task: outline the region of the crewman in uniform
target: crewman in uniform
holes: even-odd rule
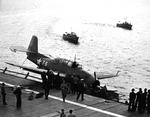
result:
[[[68,87],[66,83],[65,84],[65,80],[63,80],[63,82],[60,87],[62,91],[62,94],[63,102],[65,102],[65,99],[68,93]]]
[[[135,109],[135,111],[138,106],[138,112],[141,113],[142,111],[142,99],[141,101],[142,97],[142,88],[139,88],[139,90],[136,94],[136,98]]]
[[[61,79],[60,74],[59,71],[55,77],[55,83],[56,89],[60,89],[60,88],[62,81],[62,77]]]
[[[47,83],[46,81],[44,88],[45,92],[45,98],[47,101],[48,98],[50,87],[48,80],[47,79]]]
[[[77,96],[76,100],[78,101],[78,100],[81,94],[81,100],[84,100],[84,90],[85,92],[84,84],[83,80],[85,79],[80,79],[79,83],[77,85]]]
[[[50,70],[48,70],[47,74],[48,78],[48,82],[50,86],[51,89],[54,88],[54,75],[52,71]]]
[[[148,90],[147,101],[147,113],[150,114],[150,90]]]
[[[146,105],[147,95],[147,88],[145,88],[143,93],[142,94],[142,113],[144,113],[146,109]]]
[[[2,97],[3,105],[7,105],[6,100],[6,96],[5,87],[5,83],[2,83],[1,91]]]
[[[47,81],[46,74],[47,73],[43,72],[42,71],[41,76],[43,84],[43,89],[44,87],[45,86]]]
[[[43,83],[43,87],[45,91],[45,98],[47,101],[48,98],[50,86],[48,78],[45,76],[48,75],[44,72],[43,71],[41,75]]]
[[[134,111],[135,109],[134,110],[135,106],[135,102],[136,94],[134,91],[136,90],[133,88],[129,95],[129,100],[128,111]]]
[[[18,85],[14,92],[13,92],[16,96],[17,101],[16,104],[17,109],[20,108],[21,108],[22,101],[21,98],[22,93],[21,89],[22,88]]]
[[[59,117],[66,117],[66,115],[63,108],[62,110],[61,108],[61,112],[57,111],[60,115]]]

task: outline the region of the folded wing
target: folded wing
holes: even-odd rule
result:
[[[7,64],[21,68],[25,70],[39,74],[41,74],[43,72],[47,73],[47,70],[38,68],[29,67],[20,65],[7,62],[6,61]]]

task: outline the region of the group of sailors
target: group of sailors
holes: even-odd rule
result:
[[[142,91],[142,88],[139,88],[139,90],[136,94],[135,91],[135,89],[133,88],[129,95],[129,100],[128,111],[132,111],[133,112],[137,110],[139,113],[144,113],[147,109],[147,113],[150,113],[150,90],[147,91],[147,88],[144,89],[144,91]]]
[[[22,93],[21,88],[18,84],[18,86],[14,87],[14,91],[13,92],[16,96],[16,105],[17,109],[21,108],[22,101],[20,100],[22,100],[21,97]],[[1,86],[1,92],[3,105],[7,105],[6,97],[5,84],[6,83],[2,83]]]
[[[52,71],[49,71],[46,73],[43,72],[41,75],[43,82],[43,87],[45,90],[45,99],[48,99],[49,91],[51,89],[55,89],[62,90],[62,96],[64,103],[65,101],[66,95],[70,93],[75,94],[77,94],[76,100],[78,100],[81,94],[81,100],[84,100],[84,95],[85,89],[86,87],[83,79],[79,77],[81,76],[74,74],[66,75],[65,77],[61,77],[59,73],[58,72],[56,76]]]

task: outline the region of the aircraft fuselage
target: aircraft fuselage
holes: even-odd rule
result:
[[[80,78],[84,79],[84,80],[87,85],[91,85],[95,80],[95,78],[90,74],[84,70],[79,66],[73,67],[73,62],[69,60],[61,58],[51,58],[43,55],[39,53],[37,54],[32,54],[32,57],[31,55],[27,57],[28,59],[37,65],[39,66],[37,67],[48,70],[52,70],[52,71],[61,73],[66,74],[75,74],[80,76]]]

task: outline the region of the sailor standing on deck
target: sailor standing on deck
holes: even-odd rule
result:
[[[63,102],[65,102],[65,99],[68,93],[68,87],[66,83],[65,84],[65,80],[63,80],[63,82],[60,87],[62,91],[62,94]]]
[[[80,79],[80,81],[77,86],[77,90],[78,88],[77,92],[77,96],[76,100],[78,101],[78,100],[81,94],[81,100],[84,100],[84,90],[85,92],[84,84],[83,80],[85,79]]]
[[[43,87],[45,92],[45,98],[47,101],[48,98],[50,86],[49,80],[47,79],[46,74],[44,71],[41,75],[43,83]]]
[[[134,91],[136,90],[133,88],[129,95],[129,102],[128,111],[134,111],[135,105],[135,101],[136,95]]]
[[[1,91],[2,97],[3,105],[7,105],[6,100],[6,96],[5,87],[5,83],[2,83]]]
[[[147,113],[150,114],[150,90],[148,90],[147,101]]]
[[[56,88],[56,89],[60,89],[61,84],[62,82],[62,78],[60,77],[60,73],[58,71],[58,73],[55,77],[55,83],[54,81]]]
[[[48,78],[48,82],[49,86],[51,89],[54,88],[54,75],[52,71],[50,70],[48,70],[47,74]]]
[[[47,81],[46,75],[45,71],[44,73],[43,71],[41,75],[42,81],[43,88],[44,88]]]
[[[45,97],[46,101],[48,98],[50,87],[49,83],[47,82],[49,81],[47,81],[44,87],[45,93]]]
[[[142,113],[141,112],[142,106],[142,99],[141,101],[142,93],[142,88],[139,88],[139,90],[136,94],[136,98],[135,109],[135,111],[138,106],[138,112]]]
[[[142,110],[141,108],[142,112],[143,113],[144,113],[146,109],[146,105],[147,97],[147,88],[145,88],[143,93],[142,94],[142,100],[141,98],[142,102]]]
[[[21,108],[22,101],[21,100],[21,93],[22,95],[21,87],[18,85],[14,92],[13,92],[16,96],[17,101],[16,104],[17,109],[20,108]]]

